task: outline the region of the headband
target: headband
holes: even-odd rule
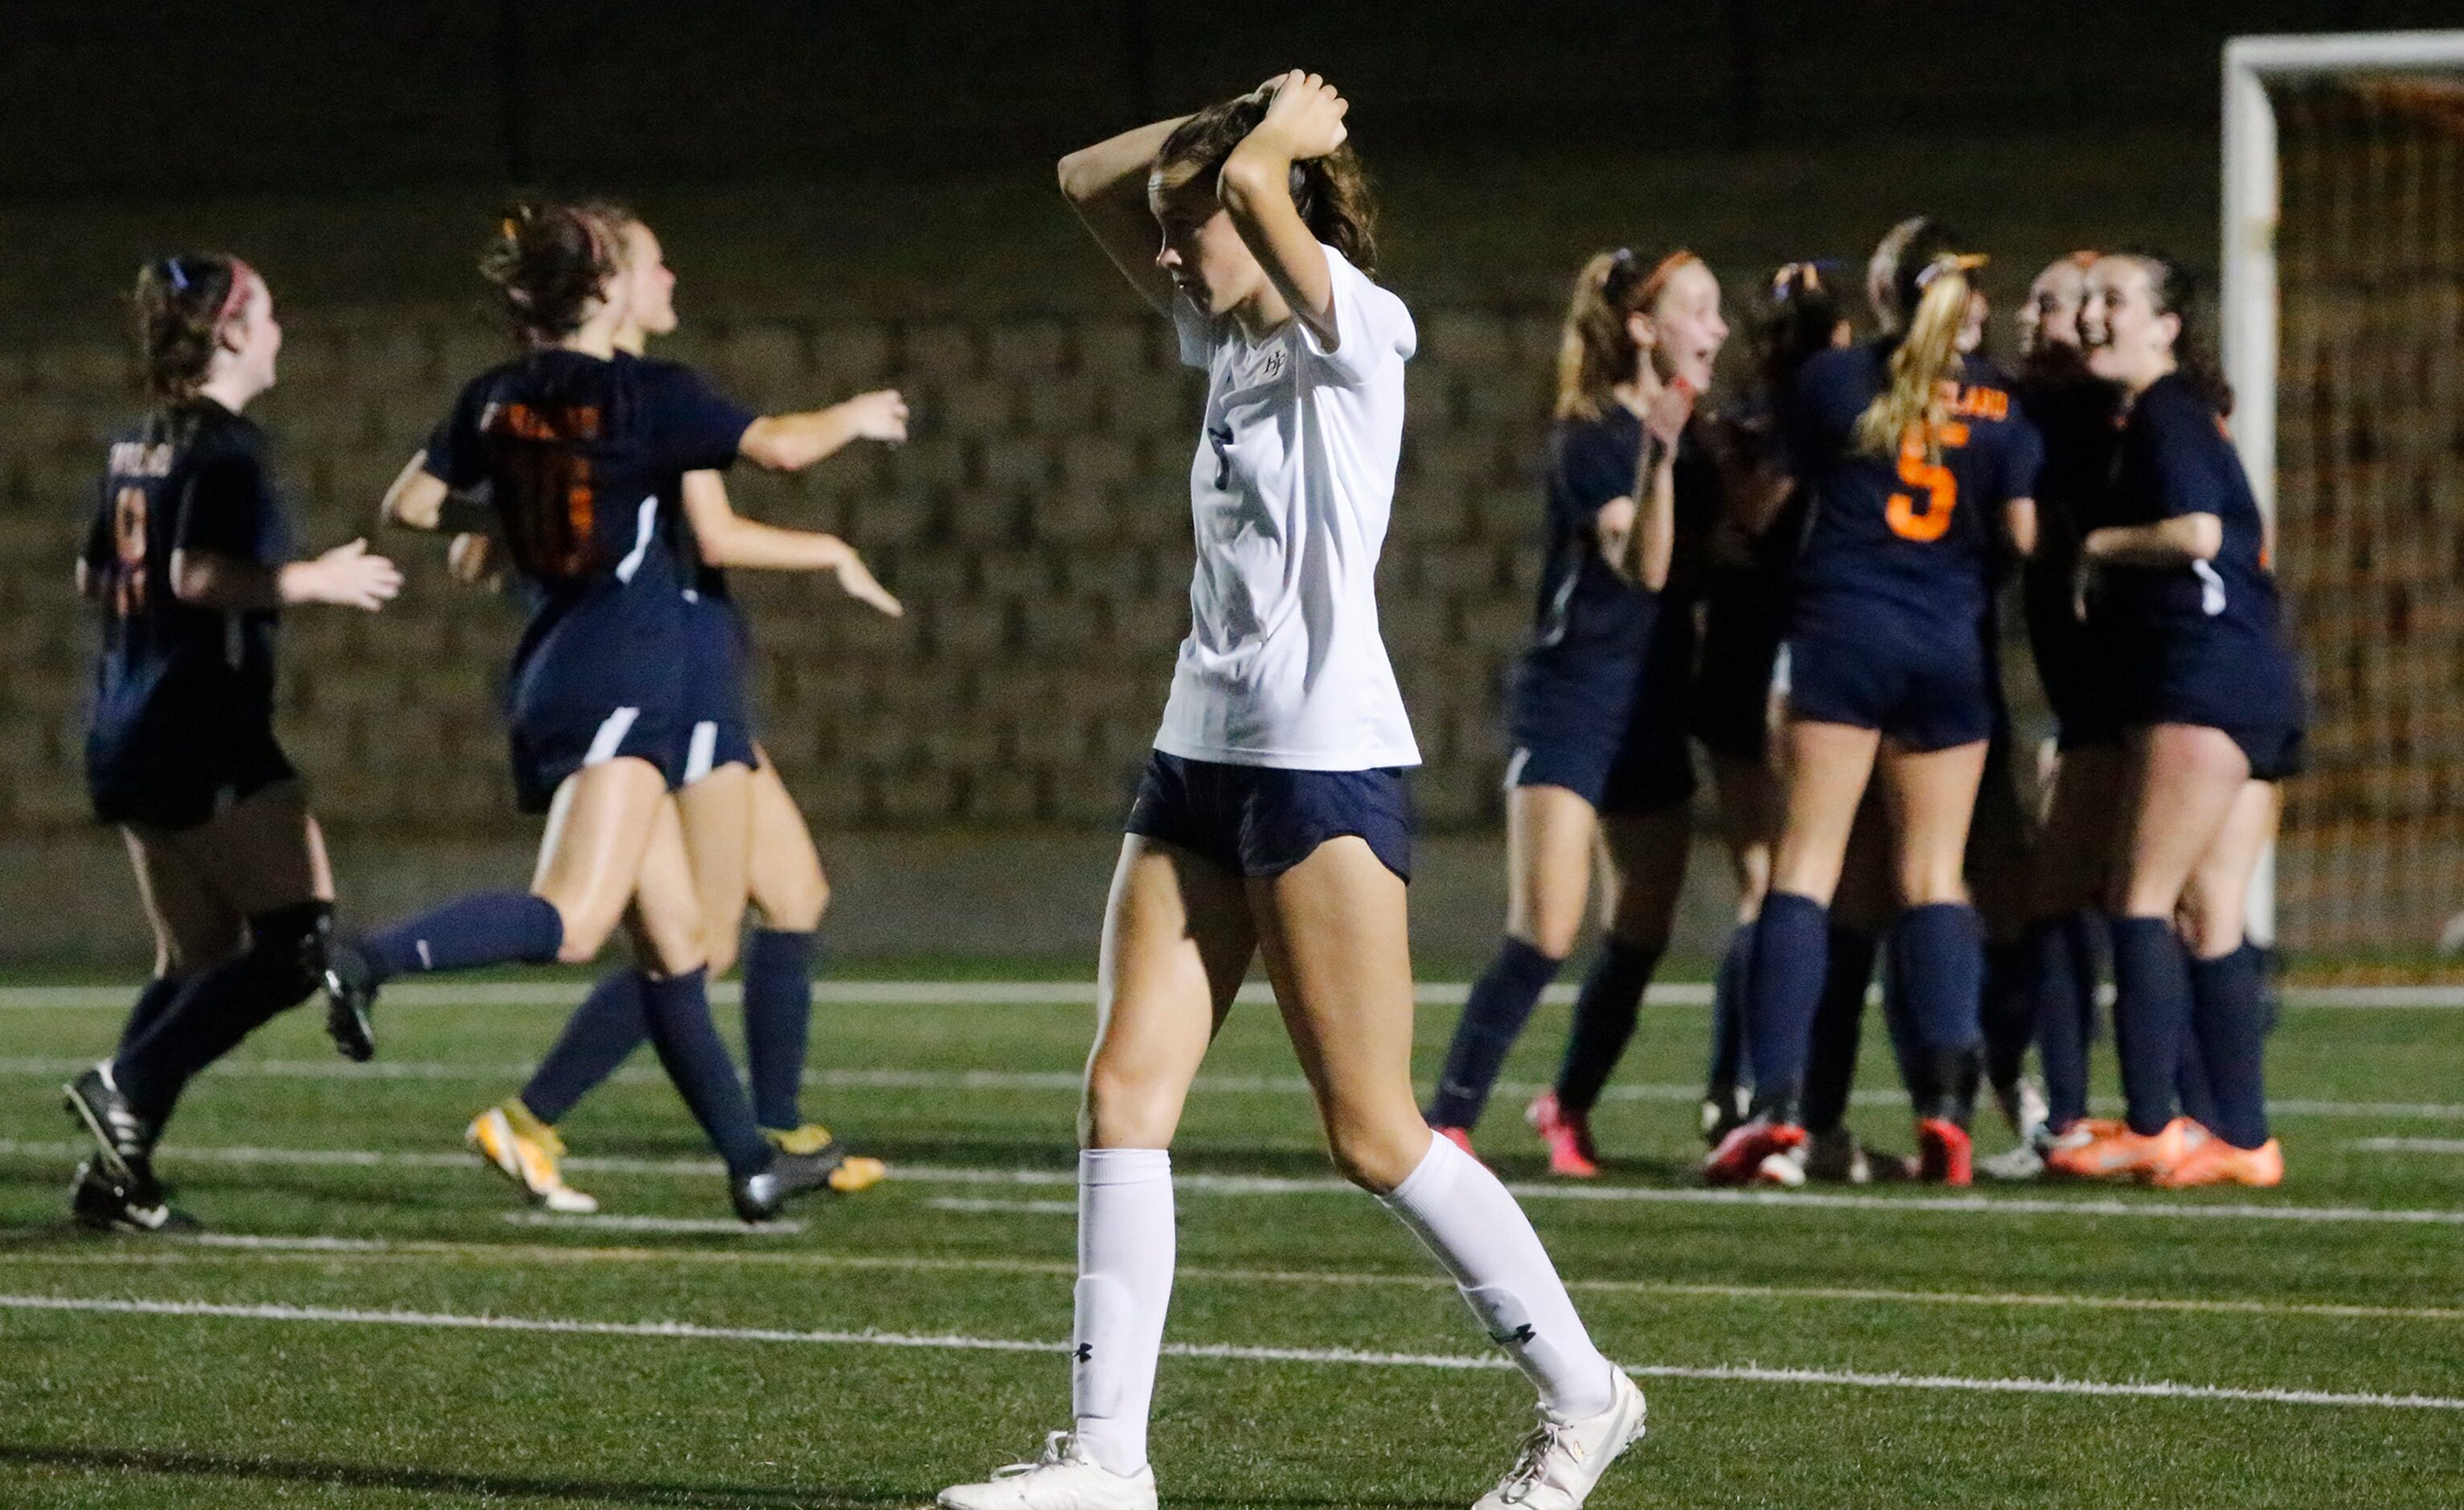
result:
[[[232,257],[231,261],[231,285],[216,315],[214,323],[218,327],[232,318],[245,304],[250,279],[255,276],[252,267],[243,259]]]
[[[1946,254],[1935,258],[1915,276],[1915,288],[1925,291],[1936,278],[1947,273],[1965,274],[1986,265],[1989,259],[1984,254]]]
[[[1631,290],[1634,308],[1646,308],[1655,301],[1676,271],[1687,264],[1701,261],[1700,257],[1689,250],[1682,249],[1670,253],[1650,269],[1638,285],[1631,281],[1640,264],[1632,248],[1620,248],[1611,255],[1611,265],[1603,278],[1602,291],[1604,299],[1614,307],[1627,304],[1627,291]]]

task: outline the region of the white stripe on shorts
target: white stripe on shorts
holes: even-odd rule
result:
[[[610,713],[598,728],[582,763],[586,767],[602,764],[614,758],[638,717],[638,706],[620,706]]]
[[[616,566],[615,574],[620,582],[629,584],[643,563],[654,533],[659,500],[654,496],[642,500],[637,517],[637,540],[632,548]]]
[[[1513,752],[1505,772],[1503,783],[1504,789],[1510,794],[1516,788],[1522,773],[1530,759],[1531,751],[1529,746],[1518,746]]]
[[[682,780],[687,786],[699,781],[712,773],[717,727],[714,720],[695,722],[691,736]]]

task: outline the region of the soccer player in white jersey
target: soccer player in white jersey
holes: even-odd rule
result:
[[[1099,1019],[1083,1108],[1071,1430],[1053,1433],[1042,1456],[939,1496],[954,1510],[1132,1510],[1157,1504],[1146,1429],[1174,1271],[1175,1219],[1168,1150],[1188,1088],[1253,956],[1262,952],[1284,1020],[1315,1095],[1335,1163],[1418,1233],[1457,1283],[1481,1321],[1540,1390],[1540,1419],[1504,1478],[1478,1505],[1573,1510],[1644,1425],[1641,1392],[1595,1347],[1529,1223],[1496,1177],[1421,1121],[1409,1078],[1413,994],[1405,928],[1409,822],[1402,770],[1419,758],[1377,627],[1372,574],[1389,517],[1415,327],[1401,300],[1371,281],[1370,211],[1336,91],[1298,70],[1239,99],[1125,133],[1062,160],[1060,184],[1092,233],[1145,299],[1175,320],[1182,361],[1208,372],[1208,401],[1190,478],[1197,548],[1191,632],[1182,644],[1161,729],[1130,817],[1103,932]]]

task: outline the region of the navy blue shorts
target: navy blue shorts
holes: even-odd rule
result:
[[[618,758],[642,758],[658,768],[671,789],[680,787],[688,734],[673,709],[624,705],[564,714],[534,712],[515,720],[510,736],[511,765],[518,810],[527,815],[547,812],[561,783],[582,769]]]
[[[1771,728],[1771,693],[1779,650],[1786,638],[1788,612],[1784,582],[1775,587],[1762,574],[1716,574],[1705,599],[1701,647],[1693,679],[1691,719],[1694,737],[1714,758],[1759,764],[1767,758]]]
[[[2060,751],[2119,744],[2125,722],[2118,687],[2120,653],[2109,644],[2110,631],[2099,622],[2082,622],[2078,616],[2068,581],[2024,578],[2023,602],[2032,655],[2056,728],[2057,748]]]
[[[2307,711],[2298,664],[2290,655],[2273,648],[2259,655],[2235,655],[2195,646],[2174,645],[2143,655],[2134,662],[2121,697],[2130,727],[2168,723],[2215,728],[2227,734],[2246,754],[2254,780],[2278,782],[2299,773],[2303,766]]]
[[[169,748],[105,747],[90,740],[87,771],[92,809],[99,821],[177,831],[202,824],[222,811],[268,788],[297,779],[297,773],[269,728],[211,741],[181,742]]]
[[[1873,729],[1909,751],[1925,752],[1986,741],[1993,732],[1996,701],[1981,638],[1973,631],[1925,643],[1883,621],[1852,637],[1833,628],[1801,627],[1790,637],[1790,711],[1797,719]]]
[[[729,765],[756,767],[755,734],[745,689],[750,651],[739,611],[727,599],[688,591],[685,629],[687,673],[684,683],[684,704],[679,721],[685,744],[677,763],[679,784],[688,786]]]
[[[1689,802],[1696,785],[1687,737],[1695,640],[1690,616],[1670,612],[1656,622],[1639,677],[1628,687],[1607,669],[1584,682],[1528,661],[1519,675],[1507,725],[1513,746],[1506,787],[1554,786],[1574,791],[1601,813],[1652,813]]]
[[[1191,760],[1158,751],[1151,752],[1125,826],[1126,832],[1172,843],[1239,877],[1274,877],[1302,862],[1328,839],[1359,835],[1390,872],[1409,881],[1412,822],[1406,776],[1399,767],[1347,771],[1296,770]]]

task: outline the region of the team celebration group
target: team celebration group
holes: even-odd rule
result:
[[[1672,933],[1701,745],[1744,899],[1718,983],[1703,1121],[1712,1183],[2042,1176],[2274,1186],[2283,1175],[2261,1084],[2270,994],[2243,909],[2301,746],[2303,705],[2270,572],[2267,526],[2235,455],[2187,270],[2158,254],[2079,252],[2042,270],[2018,315],[2015,364],[1993,363],[1977,251],[1925,216],[1892,227],[1858,280],[1812,260],[1753,280],[1735,381],[1713,382],[1729,333],[1720,276],[1692,253],[1602,252],[1575,275],[1555,377],[1539,603],[1507,697],[1508,918],[1424,1106],[1412,1084],[1410,724],[1379,632],[1374,580],[1402,445],[1413,316],[1375,278],[1375,211],[1335,89],[1299,71],[1232,100],[1098,142],[1059,164],[1065,198],[1207,381],[1191,469],[1192,614],[1111,883],[1082,1113],[1071,1419],[1035,1457],[941,1494],[948,1507],[1153,1507],[1146,1431],[1176,1260],[1170,1143],[1206,1049],[1254,963],[1265,967],[1338,1166],[1418,1236],[1538,1393],[1538,1421],[1480,1506],[1573,1507],[1645,1428],[1641,1391],[1599,1352],[1518,1203],[1472,1149],[1507,1051],[1575,944],[1598,876],[1601,934],[1554,1082],[1525,1112],[1558,1176],[1598,1173],[1590,1121]],[[883,1176],[798,1104],[825,882],[811,835],[757,738],[745,688],[751,643],[728,568],[824,571],[880,612],[902,611],[845,541],[737,516],[721,476],[734,465],[802,470],[854,443],[902,440],[909,411],[889,390],[798,413],[754,414],[646,344],[676,327],[672,276],[650,226],[612,203],[525,204],[494,228],[479,267],[517,337],[504,363],[472,378],[382,500],[388,525],[449,535],[455,576],[496,583],[526,613],[503,694],[518,805],[546,820],[531,885],[462,896],[383,928],[341,932],[319,824],[273,730],[278,615],[294,606],[383,610],[404,579],[363,540],[300,557],[249,404],[275,384],[281,331],[266,280],[236,256],[178,255],[141,269],[133,302],[152,410],[111,443],[77,579],[102,623],[86,759],[96,815],[123,833],[158,942],[158,964],[111,1055],[65,1089],[94,1145],[72,1188],[80,1221],[134,1232],[183,1231],[151,1157],[187,1081],[273,1016],[319,993],[341,1052],[366,1059],[386,982],[511,963],[590,962],[622,927],[632,962],[601,977],[524,1086],[469,1125],[473,1150],[551,1210],[595,1210],[561,1176],[557,1123],[645,1041],[724,1161],[736,1211],[763,1222],[802,1194],[857,1192]],[[2023,810],[2000,667],[1997,604],[2013,570],[2038,680],[2057,723],[2035,812]],[[1913,1106],[1913,1153],[1881,1155],[1844,1129],[1862,1015],[1878,969],[1890,1041]],[[2125,1116],[2088,1118],[2088,1057],[2108,962]],[[741,965],[744,1072],[714,1028],[707,980]],[[1988,1088],[2021,1140],[1978,1161],[1970,1115]]]

